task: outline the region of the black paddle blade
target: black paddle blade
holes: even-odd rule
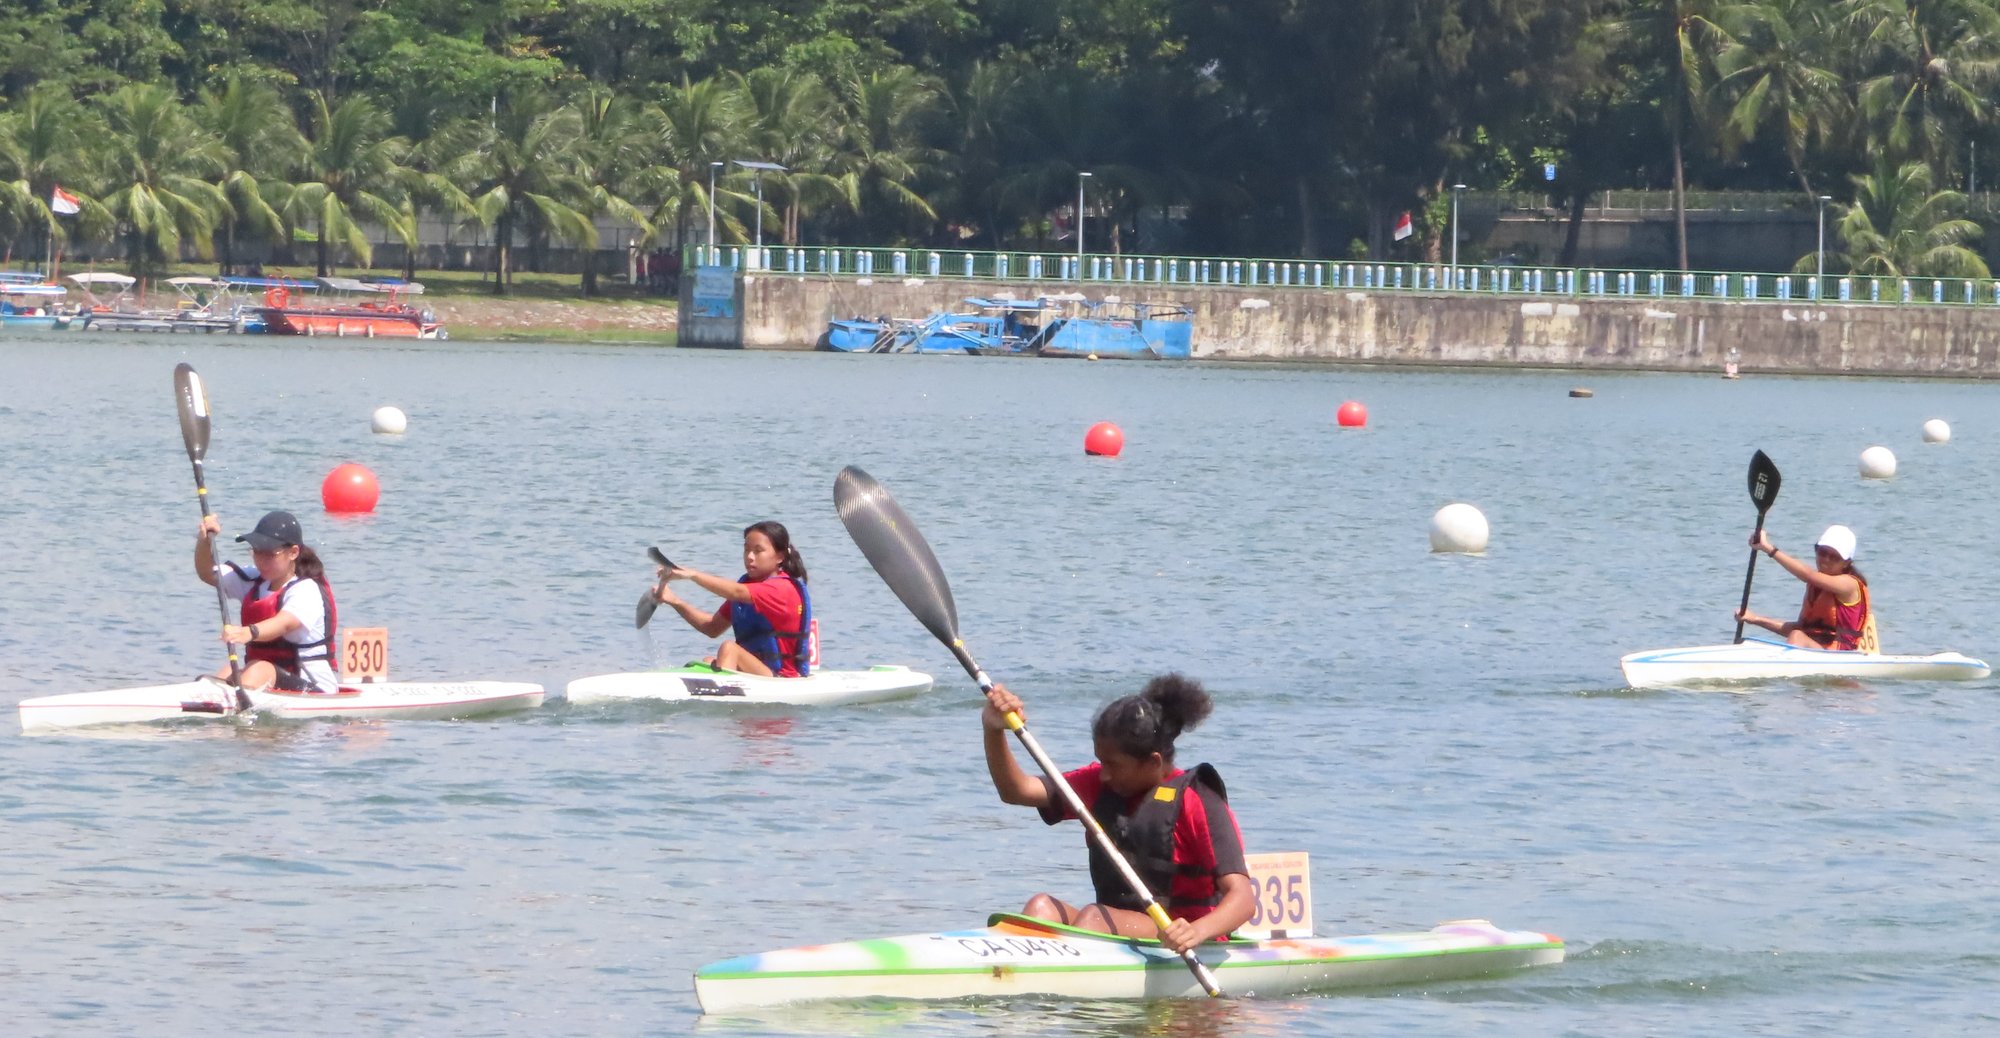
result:
[[[950,587],[932,551],[915,524],[884,487],[859,467],[846,466],[835,479],[834,499],[841,522],[876,572],[912,613],[942,644],[957,647],[958,623]]]
[[[198,462],[203,459],[208,445],[210,424],[208,402],[201,378],[188,363],[180,363],[175,370],[175,382],[179,419],[185,447],[191,460]]]
[[[648,555],[656,564],[669,570],[679,568],[656,546],[648,547]]]
[[[1761,449],[1753,455],[1748,472],[1748,482],[1750,497],[1760,515],[1769,510],[1778,495],[1781,484],[1781,474],[1773,462]]]
[[[641,629],[645,628],[654,614],[659,603],[657,596],[654,591],[649,589],[638,602],[635,623],[635,627]]]

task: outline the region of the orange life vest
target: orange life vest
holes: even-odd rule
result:
[[[1851,605],[1840,603],[1834,594],[1809,585],[1801,608],[1799,628],[1824,646],[1842,650],[1854,650],[1860,647],[1872,613],[1867,584],[1857,576],[1860,593],[1858,601]]]

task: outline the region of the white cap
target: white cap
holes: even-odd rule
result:
[[[1856,547],[1856,536],[1851,529],[1843,525],[1835,524],[1826,529],[1816,543],[1816,546],[1831,548],[1844,560],[1852,561]]]

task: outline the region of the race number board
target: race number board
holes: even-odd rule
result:
[[[387,672],[387,628],[369,628],[347,628],[342,630],[340,653],[340,670],[343,682],[368,682],[385,681]]]
[[[1246,855],[1256,909],[1250,920],[1237,930],[1236,936],[1255,939],[1309,937],[1312,933],[1312,899],[1310,883],[1309,856],[1303,851]]]

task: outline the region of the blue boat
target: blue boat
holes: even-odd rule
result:
[[[1191,351],[1192,311],[1183,304],[1147,301],[1125,301],[1109,298],[1098,302],[1078,301],[1075,310],[1053,323],[1038,350],[1041,356],[1113,359],[1190,359]]]
[[[1158,302],[1125,302],[1114,297],[1094,302],[1075,295],[1041,297],[1031,300],[972,297],[958,310],[934,314],[924,319],[856,318],[832,320],[820,343],[824,348],[844,352],[1015,355],[1117,359],[1187,359],[1191,354],[1191,310],[1182,304]]]
[[[0,274],[0,327],[25,330],[50,330],[69,327],[70,313],[59,309],[68,292],[60,286],[40,282],[39,274],[17,274],[11,273]]]

